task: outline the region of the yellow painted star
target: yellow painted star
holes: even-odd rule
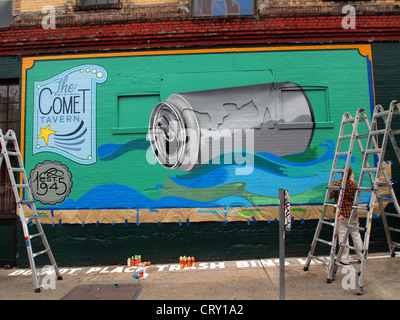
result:
[[[55,131],[54,131],[49,128],[50,126],[49,124],[45,129],[41,128],[40,127],[41,133],[37,138],[37,139],[44,138],[46,145],[47,147],[48,143],[48,139],[50,134],[53,134],[57,132]]]

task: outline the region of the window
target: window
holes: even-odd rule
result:
[[[10,81],[12,82],[0,82],[0,128],[5,132],[9,129],[14,130],[18,135],[19,121],[19,114],[20,116],[19,107],[19,84],[16,82]]]
[[[160,95],[156,91],[151,93],[145,93],[134,95],[121,95],[117,96],[116,125],[112,130],[113,134],[130,134],[147,133],[151,113],[153,109],[160,101]]]
[[[303,87],[303,89],[308,98],[313,109],[316,124],[316,128],[333,128],[333,122],[331,119],[331,115],[330,113],[328,89],[327,87]]]
[[[118,0],[77,0],[77,2],[74,8],[75,11],[84,10],[107,9],[121,9],[122,7],[122,3]]]
[[[12,8],[12,0],[2,0],[4,1],[0,1],[0,28],[9,27],[10,27],[13,21]]]
[[[253,15],[255,11],[255,0],[192,0],[193,16],[218,16],[241,15]]]

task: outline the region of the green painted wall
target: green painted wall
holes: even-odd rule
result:
[[[236,204],[243,207],[277,205],[278,189],[282,187],[291,190],[292,202],[298,204],[321,203],[331,166],[331,161],[343,112],[349,111],[354,113],[359,107],[370,109],[372,88],[369,57],[363,55],[354,47],[314,47],[294,50],[287,48],[254,52],[236,52],[168,54],[118,57],[114,55],[101,57],[72,59],[46,59],[35,61],[33,66],[26,71],[26,93],[25,144],[26,168],[29,173],[38,164],[48,160],[60,163],[69,169],[73,182],[69,195],[55,204],[42,201],[42,208],[66,209],[92,209],[135,208],[139,209],[232,207]],[[264,83],[278,83],[288,81],[301,85],[308,97],[315,119],[315,129],[310,146],[295,154],[288,149],[285,156],[277,156],[268,148],[256,153],[254,170],[248,175],[238,176],[233,169],[240,165],[203,165],[192,172],[167,169],[157,163],[149,163],[147,156],[152,154],[146,135],[150,114],[157,102],[164,101],[173,93],[242,86]],[[54,146],[58,142],[66,142],[66,133],[73,131],[83,119],[82,90],[89,87],[96,100],[91,110],[95,115],[87,129],[83,149],[95,144],[94,154],[90,156],[91,162],[77,161],[70,155],[78,140],[70,140],[62,146]],[[65,190],[64,185],[46,185],[43,189],[36,178],[37,193]],[[72,115],[71,96],[81,88],[81,96],[77,96],[76,112],[69,122],[66,114]],[[299,137],[294,134],[280,143],[281,152],[290,143],[300,143]],[[62,95],[66,102],[61,108],[61,98],[55,93],[61,86],[67,91],[67,87],[77,91]],[[355,172],[360,167],[361,157],[355,157],[353,164]],[[94,75],[101,69],[102,80]],[[83,65],[82,70],[73,72],[78,67]],[[90,82],[90,76],[99,82]],[[53,95],[47,86],[52,86]],[[294,104],[292,112],[297,112]],[[87,99],[86,112],[89,108]]]

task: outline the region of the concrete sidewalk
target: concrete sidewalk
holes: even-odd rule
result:
[[[118,266],[68,267],[59,266],[64,280],[56,280],[50,275],[41,277],[41,284],[48,287],[35,294],[30,269],[0,269],[0,300],[55,300],[66,299],[75,290],[85,285],[99,291],[108,286],[107,299],[166,300],[280,300],[279,259],[258,260],[203,262],[196,262],[195,267],[183,269],[179,268],[179,264],[155,264],[146,268],[147,278],[139,280],[134,278],[136,267]],[[307,272],[302,269],[306,258],[286,258],[285,272],[286,276],[285,295],[286,300],[330,300],[334,299],[355,300],[400,300],[400,253],[391,258],[387,253],[369,255],[366,267],[364,294],[360,296],[355,294],[356,289],[352,289],[353,273],[342,273],[342,268],[338,270],[336,280],[329,284],[326,283],[326,265],[313,262]],[[128,284],[135,288],[129,295],[122,296],[123,288]],[[97,300],[96,296],[90,294],[81,299]],[[360,265],[355,261],[353,265],[357,269]]]

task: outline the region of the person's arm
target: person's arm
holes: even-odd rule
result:
[[[330,192],[330,196],[329,200],[333,198],[335,199],[335,203],[336,202],[339,196],[339,191],[337,190],[331,190]],[[337,183],[338,182],[334,182],[332,186],[338,186]]]

